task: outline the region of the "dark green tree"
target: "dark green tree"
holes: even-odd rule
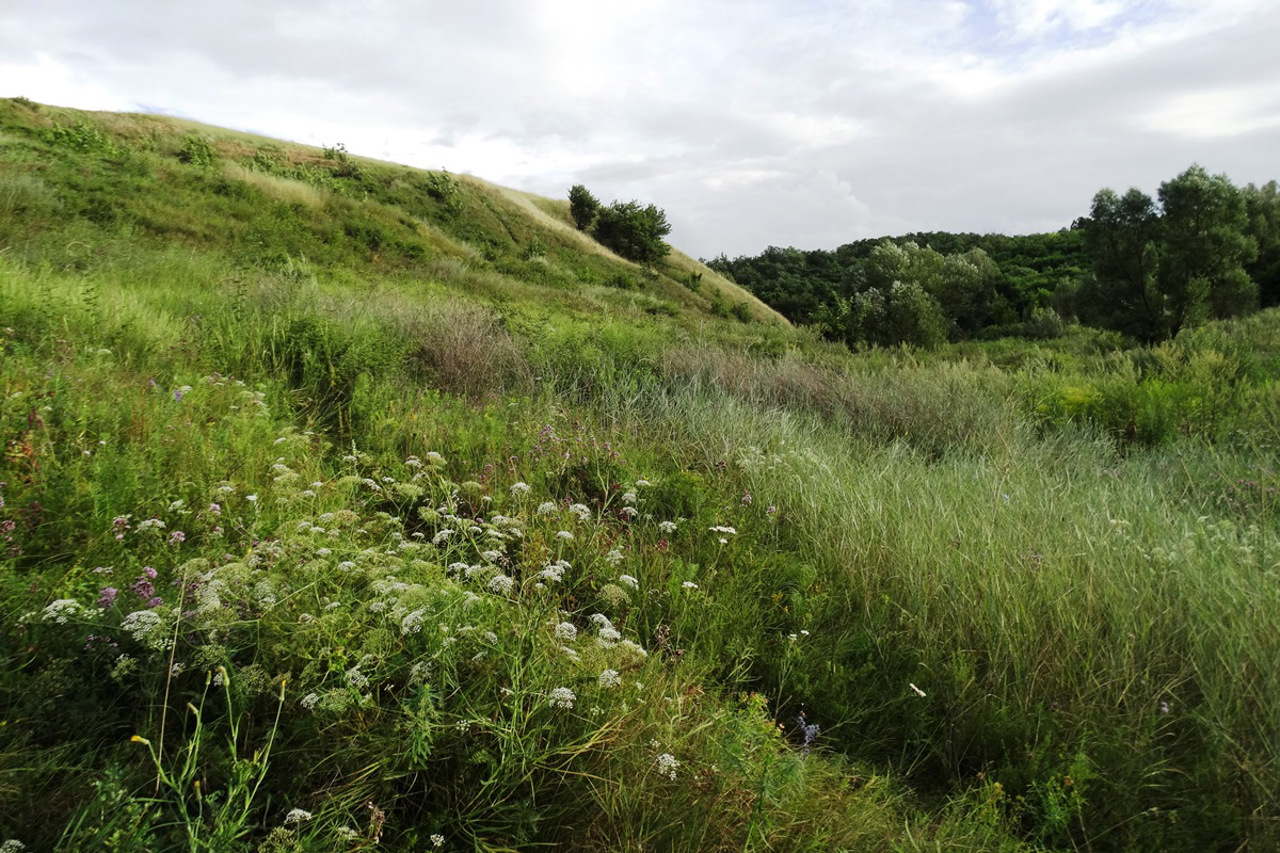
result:
[[[593,225],[600,209],[600,202],[583,184],[576,184],[569,189],[570,214],[578,230],[586,231]]]
[[[671,248],[662,240],[671,230],[664,211],[653,205],[643,206],[635,200],[627,202],[616,201],[598,211],[594,232],[597,240],[622,257],[643,264],[653,264],[665,257]]]
[[[1210,317],[1218,318],[1235,316],[1256,310],[1258,299],[1257,286],[1249,277],[1243,266],[1257,257],[1257,242],[1246,234],[1248,218],[1244,196],[1225,175],[1211,176],[1200,166],[1194,165],[1182,174],[1160,186],[1158,194],[1161,202],[1164,246],[1158,273],[1159,287],[1164,297],[1170,335],[1176,335],[1181,328]]]
[[[1083,232],[1086,249],[1093,258],[1093,278],[1083,284],[1077,296],[1076,312],[1083,322],[1115,329],[1143,340],[1155,340],[1167,335],[1163,298],[1157,285],[1160,250],[1160,219],[1154,201],[1146,194],[1133,187],[1122,197],[1110,189],[1103,189],[1094,196],[1089,216],[1076,224]]]

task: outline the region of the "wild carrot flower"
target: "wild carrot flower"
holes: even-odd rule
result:
[[[572,532],[563,530],[556,533],[556,538],[564,540],[569,541],[573,540],[575,538]]]
[[[555,630],[556,638],[563,642],[573,642],[577,637],[577,628],[571,623],[566,621],[558,623]]]
[[[690,581],[684,581],[682,584],[682,588],[687,589],[697,589],[699,588],[697,583]]]
[[[444,845],[445,840],[444,836],[440,834],[432,834],[430,837],[433,847],[439,848]]]
[[[487,585],[491,592],[501,595],[508,595],[513,589],[515,582],[511,577],[502,574],[498,574],[489,580]]]
[[[658,526],[659,530],[664,533],[674,533],[677,529],[677,524],[671,521],[661,521]]]
[[[577,697],[573,690],[567,687],[557,687],[550,691],[549,697],[549,702],[552,707],[567,709],[572,709]]]
[[[627,574],[623,574],[619,576],[619,581],[632,588],[633,589],[639,589],[639,581],[634,577]]]
[[[619,674],[616,670],[610,669],[603,670],[598,679],[599,686],[604,689],[609,689],[618,687],[621,683],[621,679]]]
[[[680,763],[674,756],[669,753],[662,753],[655,760],[659,774],[665,776],[671,780],[675,780]]]
[[[298,808],[289,810],[283,822],[287,825],[297,824],[312,819],[312,813],[311,812]]]
[[[69,619],[78,615],[82,609],[78,602],[73,599],[60,599],[52,602],[43,610],[43,621],[50,621],[60,624],[66,624]]]
[[[527,483],[521,482],[517,482],[512,485],[510,489],[512,496],[521,496],[527,494],[531,491],[531,487]]]
[[[605,561],[610,565],[616,565],[622,562],[624,558],[623,553],[617,549],[613,549],[608,552],[605,557]]]
[[[536,512],[537,515],[547,515],[555,512],[557,507],[554,502],[547,501],[542,503],[537,507]]]

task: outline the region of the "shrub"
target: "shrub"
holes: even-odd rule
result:
[[[207,138],[194,134],[186,136],[177,154],[179,161],[187,164],[205,167],[212,165],[215,158],[215,153],[213,147]]]

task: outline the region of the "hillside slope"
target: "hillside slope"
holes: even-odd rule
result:
[[[304,259],[321,264],[480,291],[495,299],[511,298],[501,290],[505,282],[537,303],[560,303],[583,310],[662,314],[693,324],[713,310],[724,317],[732,309],[743,319],[784,325],[786,321],[746,291],[678,252],[650,271],[621,258],[571,226],[566,204],[542,199],[471,177],[419,170],[357,156],[338,146],[322,150],[161,116],[83,112],[12,101],[0,102],[0,132],[10,179],[26,178],[9,188],[11,211],[20,214],[24,235],[37,235],[51,224],[41,219],[53,209],[139,240],[177,240],[192,248],[230,252],[243,264],[277,264]],[[696,287],[689,286],[691,274],[702,276]]]

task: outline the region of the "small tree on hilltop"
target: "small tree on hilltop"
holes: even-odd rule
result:
[[[577,228],[584,231],[590,228],[595,221],[600,208],[600,202],[584,185],[579,184],[572,186],[569,192],[570,214]]]

